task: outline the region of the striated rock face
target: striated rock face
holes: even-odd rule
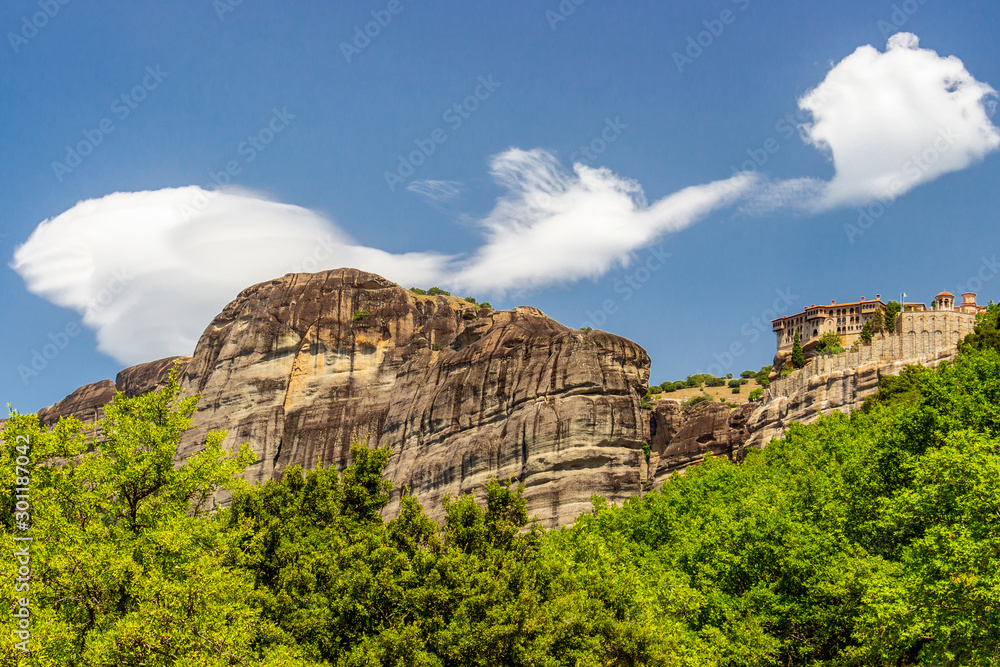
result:
[[[883,362],[874,362],[848,369],[840,370],[804,378],[802,382],[777,396],[755,410],[749,420],[749,430],[752,434],[747,442],[749,447],[762,447],[776,437],[780,437],[793,420],[804,424],[812,423],[821,415],[839,411],[847,414],[860,407],[866,397],[876,394],[882,377],[898,375],[906,366],[914,364],[933,367],[943,362],[953,360],[958,353],[955,347],[917,358]]]
[[[245,289],[206,329],[181,380],[186,391],[203,393],[194,427],[183,441],[180,453],[185,458],[198,450],[209,430],[228,429],[227,446],[249,441],[258,458],[245,475],[254,482],[275,478],[288,465],[347,464],[354,435],[393,450],[386,474],[396,487],[388,512],[395,511],[401,487],[409,488],[435,517],[440,516],[442,495],[472,491],[494,475],[524,481],[529,511],[548,525],[567,522],[589,507],[589,496],[597,492],[617,501],[637,490],[644,423],[639,401],[648,380],[649,358],[641,347],[608,333],[570,330],[528,306],[500,312],[480,308],[455,297],[420,297],[377,275],[348,268],[314,274],[292,274]]]
[[[114,398],[116,392],[115,385],[109,380],[102,381],[85,385],[77,389],[65,398],[53,405],[39,410],[38,415],[40,423],[47,426],[54,424],[64,417],[75,417],[85,424],[92,424],[103,416],[103,407]]]
[[[678,399],[662,399],[653,402],[653,409],[648,415],[647,434],[651,452],[649,468],[644,477],[658,484],[675,472],[683,472],[687,467],[701,462],[707,452],[717,456],[723,456],[737,463],[744,459],[744,444],[749,437],[748,420],[754,408],[753,404],[743,404],[735,407],[715,402],[704,402],[685,407]]]
[[[115,382],[115,388],[129,397],[141,395],[160,388],[165,385],[171,370],[176,364],[183,373],[191,359],[191,356],[175,356],[141,364],[127,368],[118,373]]]
[[[80,387],[65,398],[53,405],[38,411],[39,420],[44,425],[52,425],[64,417],[75,417],[85,424],[91,425],[103,417],[105,405],[113,399],[117,391],[122,391],[128,396],[136,396],[161,387],[166,381],[170,368],[178,361],[182,370],[191,357],[170,357],[124,369],[118,374],[115,383],[107,379]]]

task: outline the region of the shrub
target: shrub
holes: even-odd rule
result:
[[[408,289],[412,293],[418,295],[427,295],[427,291],[423,289],[416,287],[412,287]]]
[[[705,385],[709,387],[720,387],[726,385],[726,380],[722,378],[711,377],[711,378],[705,381]]]
[[[790,367],[787,367],[782,369],[780,373],[780,377],[785,377],[793,372],[794,369]]]
[[[679,388],[677,383],[669,382],[664,382],[661,386],[662,391],[666,393],[674,392]]]
[[[474,305],[478,303],[476,298],[472,296],[468,296],[463,299],[467,302],[474,304]]]
[[[728,387],[737,389],[737,392],[743,382],[741,380],[737,379],[733,379],[728,381]]]
[[[646,441],[642,441],[642,449],[645,461],[648,463],[650,461],[651,451],[650,444]]]
[[[586,326],[580,328],[580,331],[587,332],[593,331],[592,327]]]
[[[739,394],[741,390],[739,386],[737,385],[736,387],[732,388],[731,394]]]
[[[703,402],[712,400],[709,396],[705,395],[701,395],[692,398],[684,402],[682,405],[688,406],[697,404]]]
[[[479,304],[479,308],[481,309],[485,309],[492,310],[494,309],[492,305],[488,302],[483,302]]]
[[[748,397],[749,401],[754,402],[761,400],[763,396],[763,388],[758,388],[751,391]]]
[[[426,291],[428,295],[432,295],[451,296],[451,293],[438,287],[433,287]]]
[[[815,348],[816,352],[822,354],[837,354],[844,351],[842,337],[837,332],[825,332],[820,338]]]
[[[357,322],[365,319],[370,316],[370,311],[362,309],[355,312],[353,316],[352,321]]]
[[[740,375],[741,378],[754,378],[757,374],[757,372],[750,370],[744,370]]]
[[[733,379],[733,374],[731,373],[727,373],[726,378],[727,379]]]

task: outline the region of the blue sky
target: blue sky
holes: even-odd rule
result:
[[[569,326],[591,325],[628,337],[650,352],[653,383],[703,371],[735,373],[771,362],[775,342],[766,319],[823,301],[899,296],[928,302],[937,291],[978,290],[981,301],[1000,298],[996,264],[999,157],[990,88],[1000,86],[1000,6],[993,2],[764,2],[749,0],[688,3],[609,2],[455,3],[444,8],[407,0],[350,3],[183,0],[167,3],[6,2],[0,11],[2,82],[0,268],[4,306],[0,396],[20,411],[33,411],[137,361],[190,351],[198,334],[240,287],[296,268],[358,266],[409,284],[439,283],[503,307],[530,304]],[[964,123],[932,151],[934,122],[943,133],[954,118]],[[903,180],[895,192],[887,185],[894,169]],[[927,164],[910,162],[929,149]]]

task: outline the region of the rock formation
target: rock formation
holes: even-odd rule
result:
[[[875,361],[854,367],[803,377],[797,382],[794,375],[772,384],[772,397],[753,412],[748,423],[750,435],[746,447],[762,447],[774,438],[781,437],[792,421],[808,424],[818,419],[820,415],[837,411],[849,414],[860,407],[866,397],[876,394],[882,377],[898,375],[907,365],[920,365],[933,367],[956,358],[957,348],[952,347],[915,358],[889,361]]]
[[[749,437],[748,420],[755,406],[748,403],[736,406],[708,401],[685,407],[678,399],[662,399],[652,402],[653,408],[649,415],[647,429],[647,438],[650,445],[650,460],[648,470],[644,472],[644,478],[658,485],[673,473],[682,472],[689,466],[700,463],[707,453],[725,457],[734,462],[742,461],[745,455],[744,444]]]
[[[442,518],[441,498],[478,489],[492,476],[523,482],[529,512],[548,526],[567,523],[589,508],[594,493],[618,502],[700,462],[708,452],[741,462],[747,446],[761,447],[795,421],[811,422],[824,412],[853,410],[877,388],[880,377],[899,373],[907,363],[937,364],[953,352],[926,359],[874,363],[828,373],[821,367],[774,383],[768,404],[732,406],[710,401],[686,407],[675,399],[657,400],[649,411],[640,406],[649,375],[649,357],[633,342],[604,332],[571,330],[529,306],[495,312],[454,297],[417,295],[381,277],[351,268],[312,274],[292,274],[250,287],[224,308],[203,333],[192,356],[163,359],[125,369],[115,378],[82,387],[38,415],[48,425],[69,414],[93,424],[117,390],[134,397],[163,385],[171,368],[178,365],[185,394],[202,394],[192,429],[184,436],[178,454],[183,459],[199,451],[209,430],[229,430],[225,445],[233,449],[248,441],[257,458],[244,475],[255,483],[277,478],[288,466],[347,465],[354,437],[392,449],[385,476],[395,485],[387,512],[394,515],[404,488],[415,494],[433,518]],[[642,454],[643,440],[651,444],[648,464]]]
[[[495,312],[449,296],[418,296],[379,276],[350,268],[314,274],[292,274],[245,289],[206,329],[192,357],[164,359],[123,370],[116,380],[87,385],[42,413],[47,424],[68,413],[93,422],[117,389],[132,396],[161,386],[171,365],[180,364],[183,391],[202,395],[192,429],[182,440],[179,455],[184,458],[199,450],[209,430],[226,429],[228,448],[249,441],[257,457],[245,477],[258,482],[276,478],[287,466],[346,465],[354,436],[393,450],[386,474],[395,486],[388,513],[393,514],[403,487],[412,491],[434,517],[440,518],[442,497],[481,488],[490,476],[524,482],[529,510],[547,525],[568,522],[590,507],[589,497],[596,493],[618,501],[637,491],[646,413],[639,405],[649,374],[649,359],[643,348],[608,332],[569,330],[530,306]]]
[[[116,390],[115,385],[110,379],[82,386],[54,405],[38,410],[39,421],[44,425],[52,425],[64,417],[75,417],[88,426],[93,426],[95,422],[103,416],[103,407],[115,396]]]

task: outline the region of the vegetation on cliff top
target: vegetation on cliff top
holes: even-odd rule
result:
[[[5,614],[1,665],[942,665],[1000,665],[1000,355],[985,325],[955,362],[935,370],[912,367],[850,418],[839,414],[791,430],[738,465],[711,458],[654,491],[615,507],[600,498],[572,527],[545,532],[529,521],[520,488],[492,481],[479,494],[445,501],[445,521],[439,527],[405,491],[398,516],[386,522],[380,514],[392,491],[380,475],[389,452],[356,445],[347,469],[287,470],[282,481],[249,487],[233,477],[249,455],[227,456],[212,433],[203,452],[175,470],[171,458],[195,404],[178,398],[176,381],[154,395],[116,399],[102,425],[105,439],[92,450],[75,419],[41,429],[35,416],[14,416],[3,431],[1,524],[4,553],[13,554],[16,536],[32,535],[30,591],[16,593],[17,560],[0,559],[9,610],[22,595],[31,599],[31,656],[16,652],[16,619]],[[26,438],[30,445],[31,529],[18,525],[16,462]],[[233,489],[232,507],[208,514],[203,503],[220,484]]]

